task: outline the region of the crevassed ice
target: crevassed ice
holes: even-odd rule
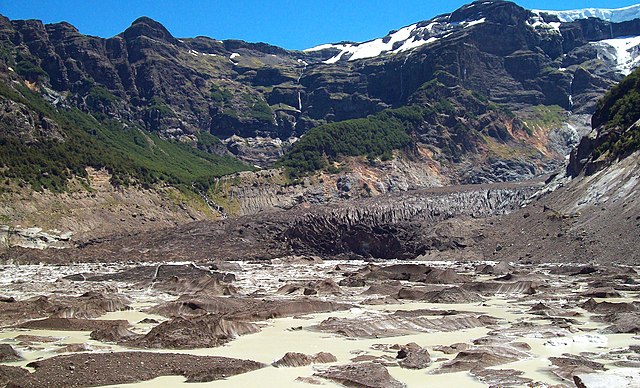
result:
[[[561,22],[569,22],[580,19],[585,19],[590,17],[594,17],[613,22],[620,22],[632,20],[640,17],[640,4],[637,4],[626,7],[613,9],[589,8],[574,10],[554,11],[556,10],[532,10],[535,14],[546,13],[556,15]]]
[[[627,37],[621,37],[612,39],[608,39],[592,43],[595,46],[601,49],[604,53],[604,55],[611,55],[613,60],[616,64],[618,71],[625,75],[627,75],[640,64],[640,36],[629,36]]]

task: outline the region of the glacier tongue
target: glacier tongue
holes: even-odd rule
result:
[[[633,36],[629,37],[622,37],[590,43],[597,47],[604,59],[613,62],[620,73],[627,75],[640,64],[640,36]]]
[[[614,9],[608,9],[588,8],[584,9],[560,11],[548,10],[532,10],[535,14],[545,13],[557,16],[561,22],[571,22],[575,20],[593,17],[616,23],[640,18],[640,4],[637,4],[626,7]]]

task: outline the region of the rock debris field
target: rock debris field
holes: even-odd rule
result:
[[[6,265],[1,267],[0,327],[0,386],[21,387],[77,386],[173,386],[185,383],[210,386],[256,386],[300,387],[308,386],[407,387],[440,386],[637,387],[640,380],[640,276],[634,266],[515,264],[505,262],[363,261],[324,261],[316,257],[299,256],[260,262],[230,262],[155,264]]]

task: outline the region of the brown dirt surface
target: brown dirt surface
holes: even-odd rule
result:
[[[87,319],[65,318],[46,318],[46,319],[30,321],[18,325],[19,328],[53,330],[76,331],[91,331],[118,326],[128,326],[129,322],[125,320],[101,320]]]
[[[182,354],[142,352],[117,352],[115,353],[98,353],[90,354],[86,353],[57,356],[28,364],[29,367],[35,368],[35,372],[27,376],[14,377],[9,380],[9,385],[17,387],[84,387],[132,383],[150,380],[160,376],[173,376],[178,375],[186,377],[188,382],[208,382],[251,371],[264,367],[265,365],[254,361],[210,356],[198,356]]]

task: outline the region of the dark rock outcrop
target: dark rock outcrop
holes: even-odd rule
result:
[[[431,361],[431,357],[427,349],[421,347],[415,343],[410,343],[406,345],[401,347],[396,356],[398,360],[399,365],[404,368],[411,369],[422,369],[426,368],[430,365]]]

